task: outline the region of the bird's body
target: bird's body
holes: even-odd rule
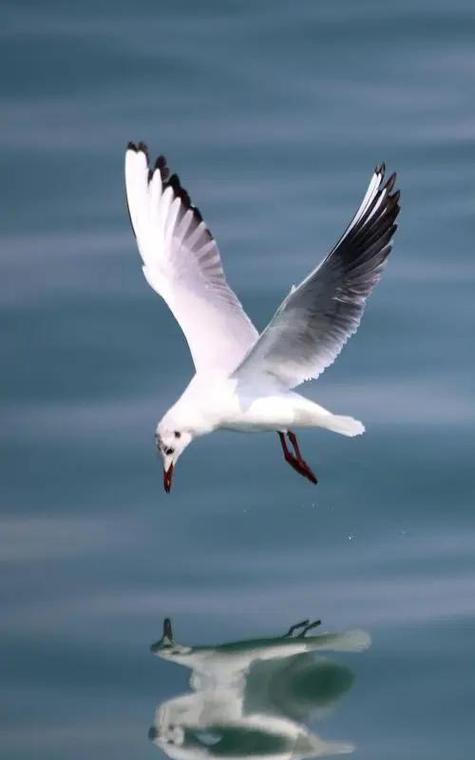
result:
[[[293,391],[258,395],[239,388],[239,381],[232,377],[219,377],[211,378],[195,375],[181,396],[163,419],[164,426],[170,429],[187,429],[196,437],[221,429],[242,432],[286,431],[293,428],[321,427],[350,436],[357,435],[365,431],[362,423],[352,418],[333,414],[316,403]]]
[[[162,155],[150,169],[146,145],[129,143],[125,164],[127,199],[130,219],[142,260],[145,278],[154,290],[164,298],[182,328],[190,348],[196,372],[182,394],[157,425],[156,444],[163,458],[165,490],[170,490],[174,465],[180,455],[193,439],[220,429],[247,432],[277,431],[279,435],[285,460],[298,472],[316,484],[317,479],[301,455],[293,428],[321,427],[350,437],[364,433],[364,425],[351,417],[334,414],[293,390],[306,380],[318,377],[337,357],[346,341],[357,329],[369,294],[379,278],[390,250],[399,210],[399,192],[393,192],[395,175],[384,181],[384,164],[375,169],[365,196],[350,224],[330,254],[284,300],[260,336],[225,278],[218,249],[215,241],[176,175],[171,176]],[[294,451],[288,449],[286,435]]]

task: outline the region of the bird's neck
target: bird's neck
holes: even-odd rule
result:
[[[189,432],[193,437],[197,437],[212,432],[216,427],[213,419],[209,412],[211,396],[212,391],[201,382],[195,380],[195,376],[175,403],[167,412],[166,417],[170,417],[177,429]]]
[[[218,429],[222,424],[222,407],[227,403],[229,395],[232,391],[233,381],[222,377],[203,377],[196,374],[189,383],[178,400],[167,413],[167,418],[169,413],[177,423],[177,429],[189,431],[193,437],[204,435]]]

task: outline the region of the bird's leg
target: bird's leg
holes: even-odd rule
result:
[[[288,449],[285,434],[279,431],[278,433],[284,456],[285,461],[297,472],[311,481],[316,484],[317,480],[315,476],[304,460],[296,456]]]
[[[295,470],[300,474],[303,474],[299,465],[297,458],[292,454],[288,448],[284,433],[278,432],[279,437],[281,444],[284,456],[285,461]]]
[[[299,633],[299,638],[304,637],[308,631],[321,625],[321,620],[316,620],[311,623],[307,624],[303,630]]]
[[[287,632],[284,636],[285,637],[292,637],[293,633],[297,630],[301,628],[305,628],[309,624],[309,620],[307,619],[303,621],[302,621],[291,626]]]
[[[303,458],[301,454],[299,445],[295,433],[291,431],[288,431],[287,434],[290,441],[294,449],[295,454],[299,464],[301,468],[301,474],[308,478],[309,480],[315,484],[318,482],[318,479]]]
[[[297,438],[294,432],[288,430],[287,434],[290,441],[294,449],[295,454],[299,460],[299,461],[303,461],[303,459],[300,450]]]

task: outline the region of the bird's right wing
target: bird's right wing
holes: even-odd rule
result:
[[[343,235],[327,257],[297,288],[293,288],[281,305],[268,325],[233,374],[241,383],[265,390],[287,390],[321,374],[335,359],[348,339],[358,328],[368,296],[380,277],[391,246],[391,240],[397,227],[395,221],[399,211],[399,191],[393,192],[395,175],[384,181],[385,170],[383,165],[375,169],[362,203]]]
[[[127,201],[131,223],[143,263],[143,272],[148,283],[167,303],[185,334],[198,373],[228,373],[234,369],[257,338],[257,332],[225,278],[217,245],[215,241],[176,175],[170,176],[163,155],[158,158],[153,169],[149,168],[147,148],[142,142],[137,146],[129,142],[125,158],[125,172]]]

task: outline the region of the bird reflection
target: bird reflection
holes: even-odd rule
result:
[[[370,647],[370,636],[362,630],[308,635],[321,623],[306,620],[294,625],[283,635],[277,637],[238,641],[214,646],[184,646],[174,640],[170,619],[165,619],[162,638],[151,647],[153,654],[191,669],[190,686],[191,692],[164,702],[157,707],[149,737],[166,755],[177,760],[211,760],[228,757],[235,759],[258,757],[262,760],[286,760],[292,758],[314,758],[352,752],[355,747],[349,742],[323,740],[306,726],[319,718],[352,686],[353,674],[349,668],[316,654],[320,652],[358,652]]]

